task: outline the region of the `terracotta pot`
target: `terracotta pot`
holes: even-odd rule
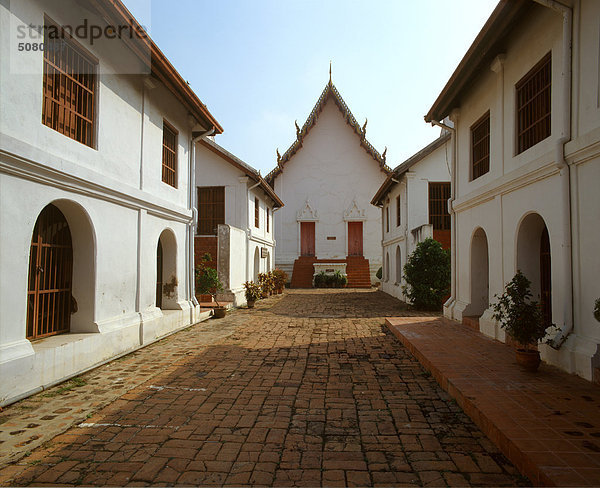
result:
[[[255,304],[255,301],[253,300],[247,300],[247,304],[248,308],[254,308]]]
[[[216,307],[212,310],[214,311],[213,316],[215,318],[224,318],[226,314],[226,308],[224,307]]]
[[[527,371],[533,372],[537,371],[541,361],[539,351],[534,350],[522,349],[516,349],[516,358],[517,364]]]

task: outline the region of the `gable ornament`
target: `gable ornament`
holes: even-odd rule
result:
[[[344,212],[344,221],[361,221],[366,220],[366,210],[360,208],[355,197],[352,202],[348,208]]]
[[[297,212],[297,221],[318,221],[318,214],[315,208],[314,209],[309,200],[307,199],[304,204],[302,208]]]

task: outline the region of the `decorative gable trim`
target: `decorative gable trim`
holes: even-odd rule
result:
[[[391,169],[386,163],[386,158],[387,148],[380,154],[366,138],[366,132],[367,120],[361,128],[337,89],[330,79],[302,128],[301,129],[295,121],[296,133],[296,139],[282,156],[277,148],[277,167],[270,172],[265,178],[272,187],[274,178],[282,172],[283,167],[296,153],[302,146],[305,138],[316,123],[318,119],[319,115],[330,98],[333,98],[333,100],[345,119],[347,124],[350,125],[354,132],[360,139],[360,144],[365,150],[379,165],[382,171],[387,174],[391,174]]]
[[[344,212],[344,221],[362,221],[366,220],[366,213],[365,209],[361,209],[358,205],[355,198],[351,204]]]
[[[317,211],[311,205],[309,200],[307,199],[303,207],[298,211],[297,216],[297,222],[306,221],[315,221],[315,222],[319,220]]]

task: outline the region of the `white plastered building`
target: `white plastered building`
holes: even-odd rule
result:
[[[124,40],[97,38],[93,43],[84,38],[43,39],[46,51],[17,52],[14,26],[26,25],[47,26],[110,25],[141,29],[119,0],[96,1],[91,11],[78,1],[23,0],[0,6],[0,405],[11,402],[156,340],[202,318],[193,289],[193,140],[207,133],[219,133],[223,130],[148,36]]]
[[[275,228],[276,247],[276,265],[290,274],[292,287],[310,287],[314,263],[331,263],[345,265],[350,286],[369,287],[381,262],[381,245],[380,240],[381,218],[379,210],[370,205],[370,200],[390,171],[385,162],[385,151],[381,155],[366,139],[366,123],[361,127],[357,122],[330,79],[302,128],[296,126],[296,139],[284,154],[278,157],[277,167],[266,177],[286,206],[278,212]]]
[[[438,138],[394,169],[386,179],[372,199],[371,204],[381,208],[382,283],[381,290],[402,300],[406,299],[402,289],[406,283],[403,276],[403,267],[418,243],[428,238],[437,239],[445,249],[450,247],[450,218],[446,204],[450,193],[450,160],[451,156],[450,133],[444,129]]]
[[[558,327],[548,335],[552,345],[539,345],[543,360],[590,380],[599,381],[600,353],[600,326],[593,316],[594,301],[599,297],[600,258],[598,252],[600,235],[600,2],[589,0],[556,2],[540,0],[521,2],[500,2],[426,116],[426,121],[439,124],[447,115],[454,121],[453,189],[451,199],[452,229],[452,294],[444,309],[445,315],[458,320],[476,320],[482,333],[506,341],[504,332],[492,317],[491,305],[519,269],[532,281],[533,297],[541,302],[546,321]]]
[[[216,268],[220,279],[224,287],[223,299],[232,301],[236,307],[246,303],[243,285],[245,281],[257,281],[258,274],[274,270],[275,250],[274,227],[275,211],[283,207],[283,203],[257,170],[238,158],[210,139],[205,139],[199,142],[196,151],[196,178],[198,219],[196,229],[195,246],[196,264],[200,261],[205,253],[210,253],[214,263],[206,263]]]

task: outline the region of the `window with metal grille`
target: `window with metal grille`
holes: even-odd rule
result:
[[[389,232],[390,227],[389,222],[390,224],[389,213],[389,206],[390,205],[386,206],[386,232]]]
[[[270,210],[268,207],[266,210],[266,232],[268,233],[270,230],[270,225],[269,221],[270,217]]]
[[[224,187],[198,187],[198,226],[197,233],[200,235],[217,235],[217,228],[219,224],[225,224],[225,202]]]
[[[255,197],[255,204],[254,208],[255,212],[255,227],[259,228],[260,219],[259,218],[259,199]]]
[[[44,34],[43,94],[42,123],[64,135],[90,147],[94,147],[95,141],[95,113],[96,75],[98,62],[94,57],[87,53],[65,32],[46,17]]]
[[[517,117],[517,155],[551,135],[551,53],[549,53],[525,75],[516,85]]]
[[[471,128],[471,179],[473,180],[489,172],[490,142],[490,114],[489,110],[485,115],[478,120]]]
[[[433,230],[450,230],[450,216],[448,210],[448,206],[447,202],[450,197],[450,182],[443,182],[435,183],[429,182],[429,223],[433,225]]]
[[[163,121],[163,139],[162,162],[162,181],[173,187],[177,188],[177,131],[165,121]]]
[[[400,226],[401,222],[401,203],[400,196],[399,194],[396,198],[396,225],[397,227]]]

